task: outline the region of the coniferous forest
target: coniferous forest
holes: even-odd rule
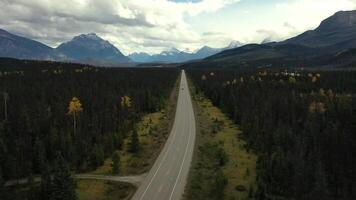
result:
[[[110,157],[115,150],[120,149],[123,139],[130,136],[142,114],[157,111],[163,106],[170,93],[177,78],[179,71],[175,69],[162,69],[144,68],[140,69],[120,68],[102,68],[83,65],[33,61],[21,61],[2,59],[0,65],[0,170],[2,174],[2,180],[17,179],[35,174],[40,174],[49,170],[56,170],[51,167],[57,162],[73,171],[83,172],[94,169],[103,164],[105,158]]]
[[[243,132],[243,136],[247,143],[247,148],[257,153],[258,157],[257,166],[257,190],[254,195],[255,199],[318,199],[322,200],[333,199],[356,199],[356,99],[356,72],[322,72],[267,70],[235,70],[231,69],[217,70],[206,70],[190,69],[189,75],[196,86],[233,120],[239,125]]]

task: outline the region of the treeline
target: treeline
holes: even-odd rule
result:
[[[302,71],[296,72],[259,70],[261,71],[247,70],[243,71],[233,70],[189,70],[189,74],[196,86],[239,125],[243,131],[244,136],[248,144],[247,148],[256,152],[258,156],[257,169],[257,190],[253,196],[257,199],[343,199],[348,200],[356,198],[356,72],[310,72]]]
[[[0,64],[0,169],[3,175],[3,180],[15,179],[41,173],[48,167],[53,166],[57,154],[60,153],[69,165],[70,169],[80,172],[94,169],[102,164],[105,158],[112,156],[113,152],[121,147],[123,138],[135,136],[135,125],[143,114],[161,109],[169,95],[177,78],[179,72],[174,69],[164,69],[144,68],[140,69],[106,68],[97,68],[83,65],[30,61],[2,60]]]

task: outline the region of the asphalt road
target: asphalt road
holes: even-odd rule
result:
[[[182,71],[179,94],[176,111],[175,120],[171,132],[163,149],[153,166],[139,187],[132,199],[135,200],[177,200],[182,199],[193,154],[195,139],[196,123],[191,98],[185,73],[186,72]]]

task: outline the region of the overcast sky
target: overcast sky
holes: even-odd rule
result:
[[[356,9],[356,0],[57,0],[0,0],[0,27],[11,32],[40,41],[50,46],[55,47],[59,44],[79,34],[93,32],[117,46],[124,54],[143,51],[151,53],[156,53],[171,47],[175,47],[181,50],[194,50],[204,45],[215,47],[225,46],[232,40],[237,40],[244,43],[258,43],[265,39],[272,40],[282,40],[318,26],[322,20],[340,10],[351,10]]]

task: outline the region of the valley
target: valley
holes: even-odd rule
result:
[[[0,0],[0,200],[352,200],[356,197],[356,1],[280,0],[269,1],[225,0],[116,0],[94,1],[86,0],[42,1]]]

